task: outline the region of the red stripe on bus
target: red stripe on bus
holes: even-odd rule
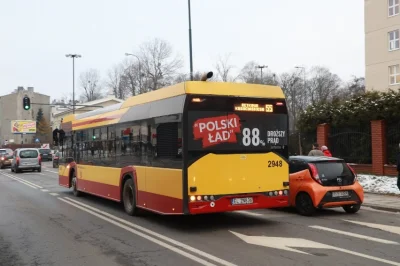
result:
[[[247,195],[244,197],[253,197],[253,204],[243,205],[231,205],[231,199],[236,197],[233,195],[225,196],[213,202],[209,201],[195,201],[189,203],[189,213],[192,214],[213,213],[220,212],[224,212],[241,210],[262,209],[272,208],[289,207],[289,196],[278,196],[274,197],[266,196],[262,194],[253,194],[251,195]],[[245,196],[237,196],[237,198],[242,198]]]
[[[59,185],[65,187],[69,188],[69,177],[67,176],[59,175]]]
[[[100,118],[84,121],[72,124],[74,128],[77,127],[86,125],[91,124],[102,122],[110,120],[113,120],[122,117],[122,114],[118,114],[107,117],[101,118]]]
[[[119,186],[115,186],[107,184],[90,181],[82,179],[78,179],[77,182],[78,190],[79,190],[86,193],[92,194],[98,196],[120,202],[120,190]]]
[[[183,214],[183,200],[181,199],[171,197],[153,193],[142,191],[138,191],[138,207],[146,209],[163,214]]]

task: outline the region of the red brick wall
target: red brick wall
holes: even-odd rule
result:
[[[357,174],[371,174],[372,172],[372,165],[370,164],[350,164],[350,166],[354,169]]]
[[[384,168],[384,175],[389,176],[397,176],[398,174],[396,167],[397,166],[391,165],[385,165]]]
[[[371,135],[372,157],[372,164],[351,164],[352,168],[358,173],[370,174],[392,176],[397,176],[398,174],[395,166],[391,165],[386,165],[387,160],[386,141],[386,125],[385,121],[381,120],[371,121]],[[321,146],[326,144],[329,148],[329,138],[330,128],[329,124],[320,124],[317,128],[317,141]]]
[[[329,124],[324,123],[326,124],[321,124],[317,126],[317,143],[321,146],[325,145],[329,147],[329,132],[330,128]]]
[[[379,175],[384,175],[384,166],[386,163],[386,156],[387,158],[386,149],[386,123],[382,120],[377,120],[375,121],[371,121],[371,134],[372,156],[372,173]]]

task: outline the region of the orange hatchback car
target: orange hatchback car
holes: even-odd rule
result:
[[[298,156],[291,156],[289,159],[289,166],[290,178],[289,182],[290,188],[290,205],[296,208],[301,215],[310,216],[319,208],[324,208],[341,207],[348,213],[354,213],[358,212],[364,199],[364,194],[363,187],[358,183],[355,171],[342,159],[330,157]]]

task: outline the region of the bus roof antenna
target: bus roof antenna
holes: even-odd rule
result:
[[[211,70],[210,72],[203,74],[202,78],[201,76],[201,81],[207,81],[207,79],[209,79],[213,76],[213,72]]]

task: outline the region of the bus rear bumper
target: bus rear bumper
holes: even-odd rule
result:
[[[221,197],[214,201],[201,201],[189,202],[189,214],[198,214],[213,213],[234,211],[241,210],[263,209],[270,208],[280,208],[289,206],[289,198],[287,195],[277,196],[267,196],[263,194],[250,194],[246,195],[229,195]],[[247,204],[238,204],[236,205],[232,204],[232,200],[236,198],[246,198],[248,197],[253,198],[253,203]]]

